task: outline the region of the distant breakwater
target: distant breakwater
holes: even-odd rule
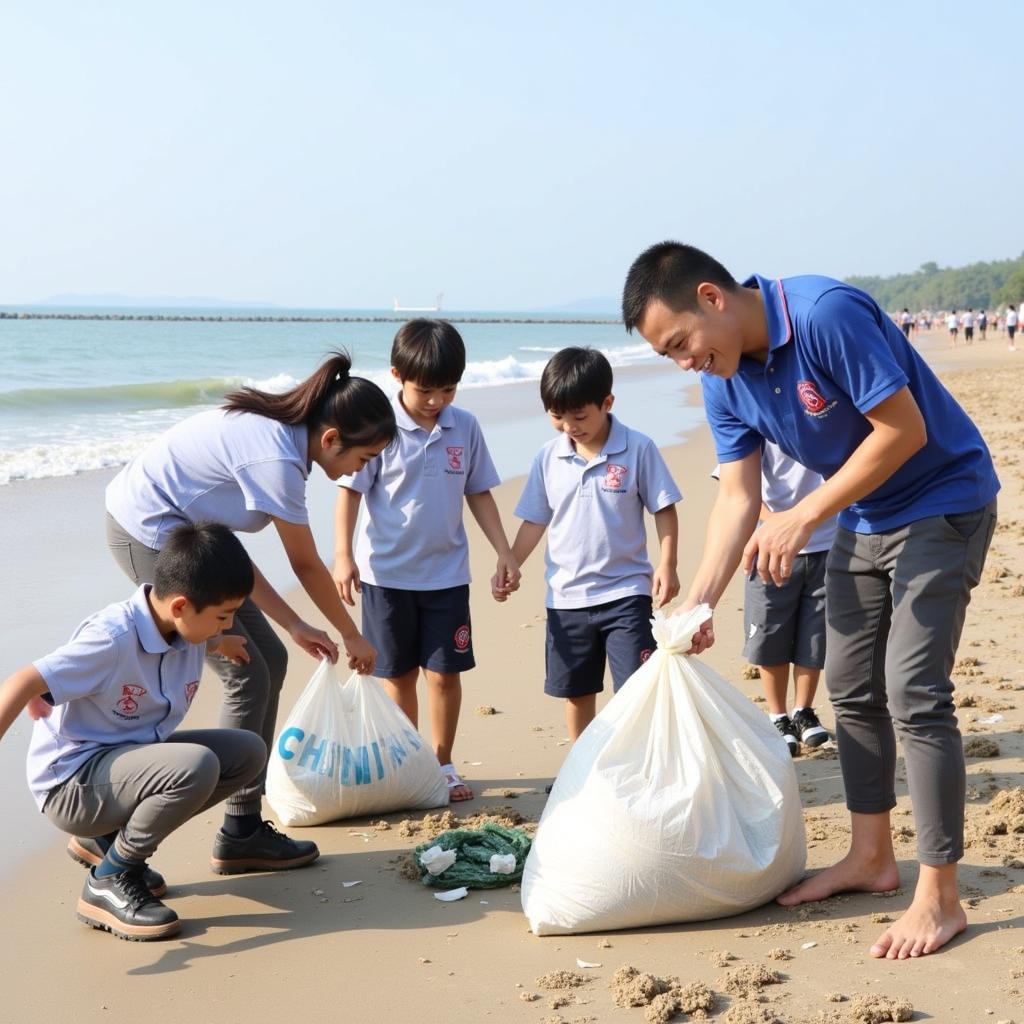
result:
[[[304,316],[188,314],[41,312],[8,311],[0,310],[0,319],[39,320],[177,322],[250,323],[404,323],[409,317],[395,316],[340,315]],[[446,316],[440,318],[452,323],[477,324],[550,324],[581,325],[618,325],[623,321],[613,318],[571,318]]]

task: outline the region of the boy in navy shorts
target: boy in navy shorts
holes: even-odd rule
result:
[[[237,662],[246,661],[245,638],[221,635],[253,587],[253,566],[241,543],[225,526],[203,524],[178,527],[156,559],[153,585],[143,584],[128,601],[111,605],[81,623],[69,643],[11,675],[0,688],[0,737],[25,706],[36,720],[28,754],[28,782],[37,804],[50,821],[73,837],[67,850],[75,860],[91,865],[77,908],[79,918],[91,926],[131,940],[163,939],[179,931],[179,917],[158,899],[167,889],[163,878],[145,863],[165,838],[192,817],[218,803],[260,774],[267,758],[266,746],[258,734],[238,729],[176,730],[196,695],[207,649]]]
[[[374,673],[415,726],[418,721],[417,684],[421,668],[426,676],[428,706],[435,751],[447,780],[451,801],[471,800],[473,793],[457,773],[452,756],[462,698],[461,673],[474,667],[469,600],[470,577],[467,539],[462,518],[464,500],[499,557],[493,585],[514,590],[520,578],[490,489],[501,483],[475,416],[451,404],[466,365],[465,344],[454,326],[442,320],[415,319],[400,327],[391,352],[392,374],[402,387],[392,401],[399,430],[395,443],[353,475],[340,478],[336,512],[336,550],[334,578],[344,602],[354,605],[353,593],[362,594],[363,633],[379,653]],[[360,501],[365,494],[365,515],[358,517]],[[352,538],[360,520],[354,551]]]
[[[825,562],[837,529],[836,518],[831,516],[817,528],[795,558],[790,575],[782,584],[763,580],[754,571],[746,575],[744,587],[744,658],[759,669],[769,716],[786,743],[792,757],[798,756],[802,745],[814,748],[822,745],[830,738],[814,710],[814,700],[825,657]],[[773,442],[765,442],[761,451],[762,524],[776,514],[787,510],[822,484],[822,478],[788,457]],[[792,673],[795,700],[791,715],[787,709],[787,694]],[[714,478],[719,478],[720,467],[715,468]]]
[[[596,715],[596,695],[602,691],[607,658],[616,692],[655,648],[650,622],[653,607],[662,607],[680,591],[676,570],[678,525],[675,504],[682,498],[654,442],[611,416],[613,375],[610,364],[600,352],[587,348],[566,348],[546,364],[541,381],[541,399],[559,436],[546,444],[536,456],[514,515],[523,520],[512,548],[513,560],[521,565],[548,531],[546,671],[545,693],[566,700],[566,723],[573,742]],[[644,509],[653,514],[662,556],[654,573],[648,559]],[[494,596],[502,601],[507,595],[496,589]]]

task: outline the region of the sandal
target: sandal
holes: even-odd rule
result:
[[[474,795],[471,789],[459,775],[453,764],[450,763],[440,766],[446,782],[449,793],[449,800],[452,802],[459,802],[473,799]],[[464,790],[466,795],[456,795],[456,791],[460,789]]]

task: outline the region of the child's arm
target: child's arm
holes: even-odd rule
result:
[[[353,590],[356,594],[361,594],[361,582],[358,568],[353,556],[353,539],[361,497],[360,492],[344,487],[339,487],[335,510],[335,558],[333,570],[333,578],[342,600],[349,606],[354,606]]]
[[[518,589],[521,575],[518,563],[513,556],[501,520],[499,512],[491,490],[481,492],[465,495],[466,502],[480,527],[498,556],[496,571],[492,581],[492,593],[496,598],[499,593],[506,596]]]
[[[677,572],[678,520],[675,504],[671,504],[655,513],[654,518],[661,554],[658,566],[654,571],[652,594],[654,601],[654,608],[658,609],[669,603],[679,592],[680,586]]]
[[[2,738],[18,715],[32,700],[47,692],[49,688],[42,676],[34,666],[30,665],[17,671],[5,680],[0,689],[0,738]]]
[[[529,556],[543,537],[547,525],[523,521],[518,531],[512,547],[512,557],[517,566],[521,566]],[[497,601],[502,602],[507,599],[508,593],[495,589],[492,581],[492,595]]]

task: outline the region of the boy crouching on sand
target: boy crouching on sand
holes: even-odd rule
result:
[[[596,714],[596,694],[602,691],[607,656],[616,692],[656,647],[651,631],[652,595],[659,609],[680,591],[676,568],[678,523],[674,504],[682,498],[654,442],[612,417],[612,368],[601,352],[587,348],[566,348],[555,355],[543,369],[541,399],[559,436],[546,444],[536,456],[514,515],[524,520],[513,545],[512,558],[521,566],[548,529],[546,672],[545,693],[566,699],[566,720],[570,738],[575,741]],[[653,514],[662,554],[652,578],[643,513],[645,508]],[[508,594],[496,587],[494,597],[503,601]]]
[[[206,647],[236,662],[247,660],[242,637],[218,637],[254,586],[253,565],[238,539],[224,526],[202,523],[178,528],[157,557],[153,585],[142,585],[129,600],[111,605],[82,622],[67,644],[11,675],[0,688],[0,738],[25,706],[36,719],[28,754],[28,781],[39,808],[57,827],[73,836],[68,850],[76,860],[92,864],[76,908],[81,921],[127,940],[163,939],[179,931],[179,917],[157,898],[167,890],[163,878],[145,863],[165,838],[193,816],[213,806],[259,774],[267,757],[266,745],[256,733],[233,729],[175,731],[197,693]]]

